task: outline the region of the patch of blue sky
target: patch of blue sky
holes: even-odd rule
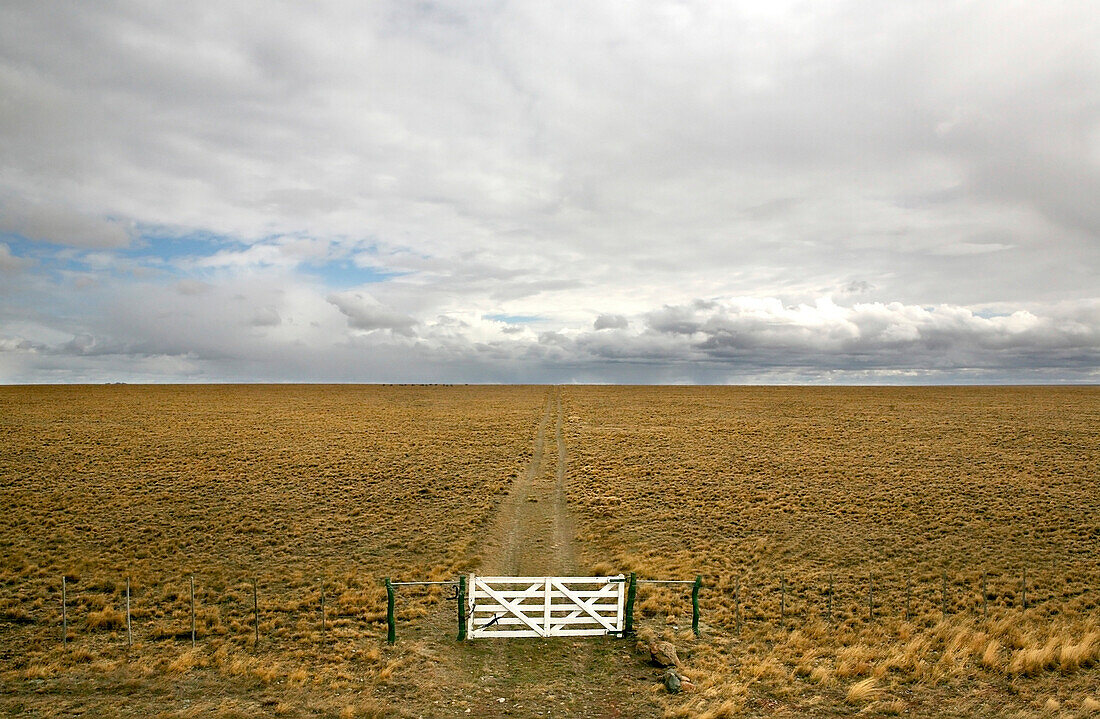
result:
[[[0,232],[0,241],[7,245],[14,254],[21,256],[40,256],[50,254],[62,248],[61,246],[48,243],[30,240],[20,234],[9,232]]]
[[[543,320],[542,316],[530,315],[489,314],[482,316],[486,319],[513,324],[528,324],[537,322]]]
[[[172,233],[154,229],[139,233],[130,246],[111,248],[89,248],[34,241],[13,233],[0,233],[0,242],[6,243],[15,256],[28,258],[35,261],[31,271],[40,277],[47,278],[55,282],[66,282],[74,276],[89,273],[127,279],[159,275],[171,277],[183,277],[192,274],[182,267],[189,259],[206,257],[226,248],[243,248],[247,245],[227,237],[204,233]]]
[[[278,237],[259,238],[250,243],[230,236],[201,231],[181,231],[172,227],[142,226],[132,244],[122,248],[82,248],[33,241],[15,233],[0,233],[0,241],[8,245],[13,255],[35,260],[35,272],[60,281],[68,275],[87,272],[106,273],[117,276],[133,276],[136,271],[152,271],[173,277],[203,275],[204,270],[196,266],[198,262],[222,252],[242,252],[253,246],[277,242]],[[407,271],[390,270],[379,264],[362,263],[363,258],[378,256],[378,246],[372,245],[358,249],[359,262],[344,257],[327,260],[305,260],[298,265],[298,271],[316,278],[332,289],[344,289],[361,285],[384,282],[411,273]]]
[[[29,240],[21,235],[10,233],[0,233],[0,241],[7,245],[13,256],[32,260],[34,264],[29,270],[38,275],[44,275],[56,280],[61,278],[65,272],[79,272],[89,270],[88,264],[81,258],[90,251]]]
[[[118,250],[119,255],[135,261],[156,264],[170,265],[181,260],[201,258],[210,256],[221,250],[243,250],[250,244],[229,236],[203,231],[192,231],[184,232],[174,231],[170,228],[154,227],[142,227],[139,231],[137,240],[129,247]]]
[[[400,271],[393,271],[377,266],[361,266],[349,261],[342,260],[320,263],[305,263],[299,267],[303,273],[317,278],[330,288],[335,289],[349,288],[361,285],[385,282],[411,273]]]

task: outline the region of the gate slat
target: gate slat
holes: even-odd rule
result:
[[[480,603],[475,607],[475,612],[480,613],[496,611],[503,609],[510,611],[512,610],[497,604]],[[544,612],[545,608],[544,604],[519,604],[513,603],[513,607],[526,611],[540,613]],[[553,612],[579,611],[576,604],[554,603],[549,606]],[[592,608],[603,610],[616,610],[618,605],[612,601],[607,603],[596,603],[588,605]]]
[[[555,582],[558,588],[575,601],[580,610],[584,611],[596,619],[610,631],[615,631],[616,627],[610,622],[589,607],[587,603],[574,595],[560,582]]]
[[[511,616],[501,618],[494,620],[493,616],[475,618],[474,625],[476,627],[484,626],[492,622],[493,626],[500,625],[519,625],[524,623],[521,619]],[[591,625],[603,626],[600,622],[590,617],[585,616],[583,617],[566,617],[553,620],[556,627],[563,624],[574,625],[588,624]]]
[[[502,637],[599,636],[623,631],[625,584],[622,575],[615,577],[481,577],[471,574],[466,636],[473,638]]]
[[[614,587],[616,585],[610,585],[611,589],[581,589],[572,592],[575,596],[590,599],[594,597],[606,597],[611,600],[618,596]],[[496,593],[500,596],[510,599],[520,599],[526,597],[542,597],[544,589],[540,588],[535,591],[521,591],[514,589],[497,589]],[[556,599],[566,599],[565,594],[556,589],[550,589],[550,596]],[[484,597],[485,592],[478,588],[477,595]],[[482,577],[477,577],[479,581]]]
[[[547,577],[541,576],[500,576],[496,577],[482,576],[478,575],[476,579],[493,584],[536,584],[544,582]],[[568,581],[571,584],[593,584],[601,587],[610,584],[609,579],[621,579],[621,574],[614,577],[552,577],[552,579]]]
[[[538,625],[531,621],[514,605],[506,599],[496,596],[494,591],[485,585],[483,580],[479,580],[483,590],[516,616],[520,618],[539,636],[546,636]]]

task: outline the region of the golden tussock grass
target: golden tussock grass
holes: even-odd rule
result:
[[[1100,655],[1100,632],[1090,632],[1081,640],[1076,642],[1068,641],[1062,644],[1058,656],[1058,668],[1064,673],[1071,673],[1083,667],[1088,667],[1095,663]]]
[[[167,671],[174,674],[183,674],[197,667],[202,667],[207,665],[208,661],[203,651],[197,648],[185,651],[167,664]]]
[[[107,607],[100,610],[89,612],[85,623],[88,629],[93,630],[99,629],[108,630],[113,630],[125,627],[125,615],[121,612],[113,608]]]
[[[831,671],[826,666],[817,666],[812,669],[807,677],[814,683],[821,685],[827,684],[832,681],[833,675]]]
[[[846,693],[845,700],[848,704],[861,704],[869,702],[875,699],[878,695],[880,691],[876,684],[876,678],[868,678],[850,685]]]
[[[957,715],[1033,712],[1054,694],[1084,713],[1096,686],[1100,619],[1100,527],[1088,511],[1100,494],[1099,390],[1095,388],[809,388],[569,387],[562,389],[568,496],[584,571],[688,579],[702,573],[703,639],[686,636],[691,610],[687,593],[670,587],[642,587],[636,611],[640,628],[685,648],[685,672],[698,681],[696,694],[662,701],[677,716],[859,711],[927,715],[942,705]],[[0,533],[0,641],[11,650],[0,665],[1,712],[19,702],[40,702],[38,688],[120,682],[141,699],[174,686],[227,686],[228,701],[261,694],[273,704],[226,703],[226,715],[302,714],[385,716],[387,689],[441,660],[431,653],[384,647],[385,596],[380,577],[448,579],[477,565],[480,539],[512,481],[526,467],[547,389],[539,387],[221,387],[0,387],[0,497],[8,511]],[[399,635],[430,620],[447,596],[438,590],[398,592]],[[60,648],[60,575],[68,576],[70,647]],[[125,577],[129,576],[136,647],[125,647]],[[196,580],[197,651],[190,651],[190,575]],[[262,641],[254,643],[251,579],[258,579]],[[320,581],[326,590],[326,637],[320,635]],[[871,699],[848,703],[856,686],[870,687]]]
[[[981,658],[981,665],[987,669],[997,671],[1003,668],[1005,662],[1002,655],[1000,643],[995,639],[991,639],[987,644],[982,653]]]
[[[510,483],[526,464],[545,388],[407,387],[57,387],[0,387],[0,493],[7,515],[0,532],[0,642],[12,650],[0,664],[0,680],[61,682],[99,673],[97,659],[128,657],[124,672],[144,697],[175,682],[228,682],[241,697],[251,691],[296,692],[281,699],[298,714],[311,701],[330,708],[332,692],[373,685],[386,663],[378,647],[385,635],[385,596],[380,577],[449,579],[476,563],[476,541]],[[443,590],[401,593],[398,615],[406,627],[445,601]],[[60,579],[67,578],[70,647],[58,654],[61,622]],[[190,575],[195,576],[197,651],[190,651]],[[0,709],[34,696],[35,684],[15,684]],[[129,576],[135,647],[127,650],[124,607]],[[252,612],[252,578],[258,581],[261,641],[255,645]],[[327,618],[325,642],[321,640],[320,587],[324,580]],[[365,698],[352,706],[362,716],[380,715]],[[225,710],[256,717],[246,702]],[[111,714],[109,702],[88,711]]]
[[[732,700],[726,700],[716,706],[706,710],[702,713],[698,715],[698,719],[732,719],[742,714],[743,702]]]
[[[961,714],[992,714],[968,693],[975,683],[997,687],[998,700],[1024,714],[1051,680],[1069,687],[1086,687],[1097,659],[1090,635],[1100,623],[1100,526],[1080,512],[1100,495],[1100,440],[1091,419],[1100,413],[1100,391],[1095,388],[569,388],[562,390],[569,406],[570,500],[590,517],[578,531],[591,561],[655,578],[704,576],[703,619],[718,651],[693,661],[731,682],[749,682],[760,701],[779,696],[788,706],[842,709],[851,683],[910,694],[905,711],[927,712],[943,698]],[[687,611],[686,594],[646,589],[638,596],[643,623]],[[888,712],[891,699],[874,702],[874,711]]]

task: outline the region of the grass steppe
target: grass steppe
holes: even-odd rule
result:
[[[1098,388],[760,388],[584,387],[563,391],[569,411],[570,501],[581,522],[582,561],[652,577],[704,575],[705,640],[696,643],[690,670],[700,690],[683,708],[683,715],[875,713],[956,716],[1095,713],[1100,697],[1094,665],[1100,655],[1100,394]],[[638,608],[651,630],[675,636],[690,612],[683,595],[664,590],[642,594]],[[1021,609],[1025,570],[1028,609]]]
[[[1093,388],[777,388],[568,387],[561,389],[566,488],[580,570],[636,573],[645,578],[704,576],[702,639],[685,632],[689,609],[684,593],[643,586],[637,606],[642,635],[674,638],[697,692],[658,700],[670,716],[796,715],[1084,716],[1100,708],[1100,557],[1100,390]],[[442,687],[402,688],[460,652],[490,652],[489,644],[458,648],[444,636],[385,644],[383,576],[444,579],[479,566],[487,532],[510,487],[527,468],[548,392],[542,387],[219,386],[0,387],[0,712],[13,715],[319,716],[429,715]],[[453,604],[439,589],[401,597],[402,634],[440,630]],[[132,577],[136,645],[127,649],[122,616],[126,575]],[[70,644],[61,647],[60,575],[68,575]],[[191,650],[189,575],[196,575],[198,648]],[[254,647],[251,578],[258,579],[261,642]],[[324,579],[329,629],[322,643],[319,602]],[[597,666],[638,659],[606,651]],[[531,667],[516,667],[517,681],[539,681]],[[1028,609],[1019,608],[1025,569]],[[948,614],[941,616],[946,571]]]
[[[165,709],[196,715],[388,714],[373,694],[380,676],[388,678],[394,658],[385,652],[385,596],[380,577],[449,579],[477,563],[476,538],[525,462],[546,388],[290,386],[0,387],[0,551],[0,713],[42,715],[79,713],[149,715]],[[135,647],[127,652],[123,616],[126,575],[131,576]],[[70,646],[61,647],[61,574],[68,576]],[[191,652],[189,576],[196,577],[198,649]],[[443,595],[439,588],[421,602],[402,602],[402,620],[425,615],[427,602]],[[257,579],[261,644],[254,645],[252,585]],[[320,580],[326,584],[327,644],[321,645]]]

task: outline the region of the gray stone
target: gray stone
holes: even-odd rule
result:
[[[681,677],[675,668],[670,667],[666,671],[664,677],[664,684],[668,692],[675,695],[681,691],[682,681]]]

